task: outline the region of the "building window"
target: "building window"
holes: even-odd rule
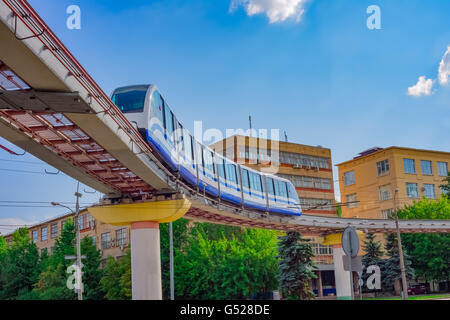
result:
[[[421,160],[421,164],[422,174],[425,175],[432,175],[432,162],[430,161],[425,160]]]
[[[84,215],[79,215],[78,220],[78,224],[79,230],[83,230],[85,228],[84,225]]]
[[[103,249],[107,249],[111,247],[111,236],[110,232],[106,232],[108,233],[102,233],[101,236],[101,248]]]
[[[418,198],[419,196],[418,191],[418,187],[417,183],[406,183],[406,186],[407,196],[411,198]]]
[[[327,158],[320,157],[307,155],[288,152],[280,152],[279,159],[280,163],[302,166],[309,168],[316,167],[314,168],[330,169],[329,163],[329,159]]]
[[[437,162],[438,171],[438,175],[441,176],[447,176],[448,174],[448,163],[446,162]]]
[[[90,214],[86,214],[86,228],[94,228],[95,226],[95,220]]]
[[[92,236],[92,240],[93,246],[96,246],[97,244],[97,238],[94,234],[94,236]]]
[[[387,210],[382,210],[381,213],[382,219],[390,219],[392,215],[394,212],[394,210],[392,209],[385,209]]]
[[[325,246],[318,243],[311,243],[312,248],[315,256],[326,255],[333,255],[333,246]]]
[[[381,176],[387,174],[389,171],[389,163],[387,159],[379,162],[377,162],[377,172],[378,176]]]
[[[324,199],[304,198],[300,198],[300,204],[303,210],[331,210],[333,209],[332,204],[332,200],[328,199]]]
[[[404,168],[404,173],[413,174],[417,173],[416,172],[415,165],[415,160],[413,159],[408,159],[404,158],[403,160]]]
[[[423,187],[424,192],[424,196],[428,199],[434,199],[436,198],[435,191],[435,185],[433,184],[424,184]]]
[[[57,238],[58,236],[58,225],[59,224],[55,223],[51,225],[51,237],[53,238]]]
[[[116,238],[117,246],[123,246],[127,244],[127,230],[126,228],[123,228],[116,230]]]
[[[48,228],[47,227],[43,227],[42,229],[41,227],[41,241],[46,241],[48,238],[47,232]]]
[[[61,221],[61,231],[65,230],[64,229],[64,225],[65,227],[66,220],[62,220],[64,221]]]
[[[32,234],[33,243],[37,243],[38,241],[38,230],[34,230],[33,229]]]
[[[380,201],[384,201],[389,200],[392,198],[391,189],[390,185],[379,186],[379,197]]]
[[[344,173],[344,177],[345,185],[347,186],[355,184],[355,175],[354,171],[352,171]]]
[[[330,179],[311,177],[303,176],[291,175],[281,174],[276,175],[278,176],[287,179],[291,181],[295,187],[304,188],[316,189],[331,190],[332,188],[331,181]]]
[[[358,203],[357,200],[357,195],[355,194],[351,194],[346,196],[347,207],[349,208],[353,208],[357,207]]]

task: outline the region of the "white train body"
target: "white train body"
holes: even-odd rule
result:
[[[298,215],[302,214],[298,196],[292,183],[285,179],[272,175],[264,174],[242,165],[236,163],[215,152],[208,147],[201,144],[188,132],[176,118],[167,103],[154,85],[135,85],[116,89],[112,95],[112,100],[144,137],[167,168],[178,175],[188,184],[200,192],[238,206],[265,212],[281,214]]]

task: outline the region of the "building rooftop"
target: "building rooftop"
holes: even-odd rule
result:
[[[433,150],[419,149],[404,147],[395,146],[391,146],[387,148],[375,147],[368,149],[359,153],[359,155],[350,160],[345,161],[335,165],[337,166],[346,165],[344,164],[350,163],[356,160],[358,160],[377,154],[381,152],[395,150],[412,151],[419,152],[436,153],[450,156],[450,152],[446,151]]]
[[[311,145],[307,145],[293,142],[289,141],[278,140],[266,138],[258,137],[253,137],[236,134],[211,144],[211,146],[218,144],[223,141],[231,139],[235,137],[242,138],[246,138],[260,140],[273,141],[277,141],[281,144],[287,145],[300,146],[312,148],[317,148],[327,150],[331,150],[328,148],[324,147],[320,145],[315,146]]]

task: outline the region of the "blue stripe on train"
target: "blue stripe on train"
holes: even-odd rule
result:
[[[153,138],[148,130],[146,130],[146,134],[147,140],[151,145],[152,146],[157,149],[159,153],[170,167],[174,170],[178,170],[178,165],[173,160],[171,154],[167,151],[166,147],[160,144],[160,142]]]
[[[156,149],[173,170],[177,170],[178,166],[176,162],[174,162],[170,152],[167,151],[166,147],[160,144],[157,140],[153,138],[148,130],[146,130],[147,141],[151,144],[150,145]],[[195,186],[197,182],[197,177],[193,175],[190,171],[182,166],[180,166],[180,174],[188,181]],[[213,196],[218,196],[218,189],[202,181],[199,181],[199,188],[205,188],[205,192]],[[241,198],[225,192],[221,191],[221,198],[236,204],[240,205],[242,202]],[[286,208],[275,207],[271,206],[270,208],[270,212],[280,213],[292,215],[301,215],[302,213],[298,213],[293,210],[292,211]],[[246,199],[244,199],[244,206],[262,211],[266,211],[266,206]],[[224,186],[226,187],[240,192],[240,189],[230,185]],[[255,196],[264,200],[265,196],[258,195],[253,193],[251,196]],[[276,201],[287,203],[289,202],[279,199]],[[250,195],[250,193],[246,191],[243,192]]]

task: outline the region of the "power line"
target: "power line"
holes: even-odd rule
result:
[[[45,172],[32,171],[22,170],[12,169],[0,168],[0,171],[10,172],[19,173],[34,174],[36,174],[49,175]]]
[[[75,204],[75,202],[69,202],[51,201],[18,201],[0,200],[0,203],[4,203],[19,204],[51,204],[51,202],[57,202],[61,204]],[[79,204],[85,204],[89,205],[91,204],[95,204],[95,202],[82,202]]]
[[[5,162],[23,163],[27,164],[42,165],[47,165],[46,163],[42,162],[43,163],[29,161],[17,160],[0,159],[0,161]]]
[[[1,205],[0,203],[0,207],[4,207],[17,208],[54,208],[54,206],[46,206],[30,205]]]

